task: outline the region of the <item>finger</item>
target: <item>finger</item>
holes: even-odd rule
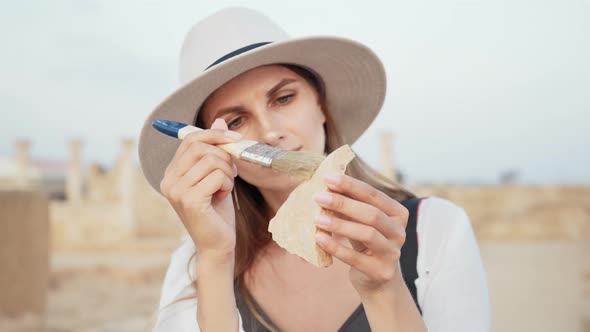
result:
[[[175,159],[179,158],[194,142],[201,142],[206,143],[212,145],[216,145],[236,142],[241,138],[241,134],[237,132],[227,130],[213,129],[206,129],[201,131],[189,133],[182,141],[176,151],[174,158]]]
[[[332,216],[320,215],[316,215],[315,220],[316,226],[328,232],[346,237],[350,240],[357,241],[363,244],[364,248],[367,249],[376,254],[387,254],[391,252],[394,245],[382,234],[374,228],[366,225]],[[362,251],[360,248],[354,247],[357,250]]]
[[[221,131],[216,130],[214,131],[208,131],[207,133],[201,132],[196,132],[188,134],[184,140],[180,144],[178,148],[176,149],[175,154],[169,163],[164,173],[166,175],[175,170],[178,166],[179,161],[185,153],[196,145],[200,144],[204,144],[212,146],[213,145],[206,142],[221,142],[226,139]],[[213,136],[217,138],[217,140],[209,139],[205,136]],[[202,142],[200,138],[205,138]]]
[[[191,187],[195,185],[203,179],[209,174],[218,169],[222,171],[225,175],[231,179],[235,178],[234,177],[234,172],[232,166],[217,156],[212,154],[208,154],[192,167],[181,177],[179,181],[179,185],[186,188]]]
[[[368,260],[373,257],[368,256],[355,250],[351,248],[346,247],[337,241],[326,233],[322,231],[318,231],[315,235],[316,243],[323,249],[331,255],[342,261],[347,264],[358,269],[362,266],[365,266],[369,264]]]
[[[372,227],[378,230],[388,238],[393,238],[395,235],[395,228],[393,224],[392,219],[387,216],[379,209],[366,203],[332,192],[321,192],[314,195],[315,201],[322,207],[333,212],[338,214],[346,219],[353,220]]]
[[[219,191],[226,192],[230,192],[233,187],[233,180],[229,177],[221,170],[217,169],[210,173],[191,190],[192,191],[197,192],[205,198],[209,198]]]
[[[353,249],[346,247],[339,243],[333,238],[324,232],[318,231],[316,234],[316,241],[320,247],[333,256],[368,276],[371,279],[378,282],[391,280],[395,274],[395,268],[397,265],[388,260],[386,262],[386,266],[384,266],[382,260],[377,257],[361,253]],[[394,260],[399,261],[399,252]]]
[[[217,118],[213,123],[211,126],[211,129],[228,130],[228,128],[227,124],[224,119],[220,118]]]
[[[172,190],[174,197],[173,202],[180,203],[183,209],[188,210],[201,206],[203,202],[207,204],[214,201],[225,198],[229,194],[233,188],[233,182],[219,170],[215,170],[207,175],[206,177],[195,186],[190,188],[182,187],[177,184]]]
[[[194,142],[176,162],[169,171],[176,177],[182,177],[190,168],[196,164],[207,155],[213,155],[221,160],[231,166],[232,162],[232,158],[230,154],[215,146],[200,142]]]
[[[407,214],[407,210],[404,206],[381,191],[364,182],[347,175],[339,174],[328,174],[324,179],[329,189],[368,204],[374,206],[382,211],[389,216],[394,216]]]
[[[400,221],[396,221],[397,219],[393,217],[388,217],[391,221],[385,221],[386,224],[393,226],[394,232],[388,236],[384,234],[387,239],[395,241],[401,245],[405,242],[406,234],[406,224]],[[331,211],[332,212],[331,216],[334,217],[346,220],[349,218],[345,215],[337,212]],[[357,248],[354,244],[358,242],[353,240],[353,247]]]
[[[222,185],[218,191],[213,194],[213,196],[212,200],[215,201],[224,199],[227,195],[231,194],[234,184],[233,177],[228,177],[226,176],[223,180],[223,181]]]

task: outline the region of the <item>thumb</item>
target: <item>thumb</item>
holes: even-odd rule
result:
[[[212,124],[210,129],[228,130],[228,127],[225,121],[221,118],[217,118]]]

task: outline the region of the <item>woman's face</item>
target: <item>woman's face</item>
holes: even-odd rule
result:
[[[240,132],[244,139],[253,140],[286,150],[301,150],[320,153],[324,153],[325,141],[324,124],[326,119],[320,105],[317,91],[306,80],[284,66],[272,65],[255,68],[240,75],[230,81],[214,92],[207,100],[202,110],[202,118],[208,129],[216,118],[224,119],[230,130]],[[297,183],[295,179],[260,166],[237,160],[239,177],[261,189],[282,190],[292,186]]]

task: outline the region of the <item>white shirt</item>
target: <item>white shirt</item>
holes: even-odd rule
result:
[[[422,310],[424,321],[430,332],[486,332],[490,330],[490,311],[486,276],[478,247],[469,218],[462,208],[446,200],[436,197],[424,198],[419,207],[417,223],[418,250],[417,265],[418,277],[415,282],[418,296],[418,302]],[[170,305],[175,299],[196,294],[191,284],[191,276],[187,272],[187,265],[195,249],[189,236],[184,242],[171,256],[171,261],[164,282],[161,296],[160,309],[154,331],[160,332],[165,331],[191,332],[200,331],[196,318],[197,299],[184,300]],[[190,271],[195,271],[196,262],[194,258],[191,262]],[[240,331],[243,332],[241,317],[238,312]]]

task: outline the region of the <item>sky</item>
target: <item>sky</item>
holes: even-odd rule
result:
[[[31,158],[55,160],[68,158],[66,143],[71,136],[83,138],[83,161],[110,165],[119,153],[121,137],[137,138],[143,122],[148,113],[179,85],[177,70],[179,49],[185,34],[195,22],[227,6],[244,6],[261,11],[280,24],[291,36],[332,35],[354,39],[372,48],[384,62],[388,79],[388,91],[384,107],[374,123],[353,147],[357,154],[374,166],[379,167],[378,133],[382,130],[394,131],[394,161],[409,183],[496,183],[503,173],[516,170],[518,182],[536,184],[565,183],[571,184],[590,183],[590,19],[590,3],[582,0],[548,1],[540,0],[355,1],[343,6],[344,1],[155,1],[88,1],[80,0],[30,1],[0,2],[0,117],[0,159],[15,155],[15,140],[26,137],[32,140]]]

